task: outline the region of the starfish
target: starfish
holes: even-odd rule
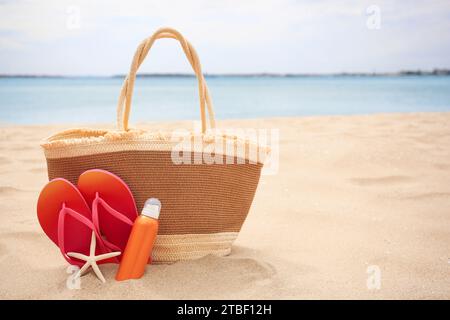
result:
[[[75,276],[75,279],[79,277],[87,271],[90,266],[98,278],[105,284],[106,281],[99,268],[97,264],[97,261],[103,260],[118,256],[122,252],[112,252],[99,255],[95,256],[96,244],[96,239],[95,232],[92,232],[90,247],[90,251],[89,256],[80,253],[74,252],[68,252],[67,255],[74,258],[81,260],[86,261],[86,262],[78,272]]]

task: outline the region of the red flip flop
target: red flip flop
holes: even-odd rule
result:
[[[46,234],[59,248],[64,257],[70,264],[82,266],[84,261],[69,257],[67,252],[77,252],[85,255],[89,255],[92,232],[95,232],[98,246],[98,250],[97,254],[108,252],[104,244],[91,219],[91,211],[85,200],[77,188],[67,180],[60,178],[56,178],[49,182],[40,193],[37,205],[37,214],[39,222],[43,230]],[[100,264],[113,262],[109,259],[103,261],[99,261]]]
[[[95,227],[103,237],[104,244],[111,250],[124,252],[134,221],[138,215],[136,205],[131,191],[124,181],[117,176],[105,170],[96,169],[92,169],[81,174],[78,181],[78,188],[86,201],[92,210],[92,221]],[[121,255],[118,259],[120,261]]]

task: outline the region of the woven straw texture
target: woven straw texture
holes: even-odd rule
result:
[[[159,220],[160,224],[159,235],[202,233],[238,232],[245,219],[254,196],[261,169],[261,164],[216,164],[206,165],[184,164],[174,165],[169,151],[127,151],[125,152],[105,153],[85,156],[47,160],[49,178],[64,177],[75,184],[80,174],[89,169],[94,168],[107,170],[120,176],[129,186],[134,196],[139,212],[149,197],[157,197],[163,205]]]
[[[120,94],[117,111],[118,131],[79,129],[74,129],[53,135],[42,143],[46,155],[49,179],[64,177],[75,184],[80,174],[86,170],[95,168],[107,170],[121,177],[129,186],[135,198],[139,211],[147,198],[154,197],[159,198],[163,204],[160,216],[160,227],[153,253],[153,261],[157,263],[169,263],[180,260],[199,258],[208,254],[227,255],[245,220],[254,197],[267,149],[249,141],[244,137],[220,135],[214,133],[215,122],[209,90],[202,74],[197,54],[190,43],[181,36],[176,30],[165,28],[159,30],[151,37],[144,40],[138,48]],[[160,38],[173,38],[179,41],[199,81],[200,113],[202,128],[200,142],[190,146],[190,159],[203,159],[206,148],[210,157],[212,149],[216,161],[211,164],[201,163],[174,163],[172,151],[174,143],[161,134],[129,129],[128,124],[132,93],[137,70],[147,54],[154,41]],[[224,151],[209,148],[211,140],[223,142],[232,146]],[[185,140],[190,141],[195,139],[193,134]],[[209,130],[207,120],[206,111],[208,112]]]

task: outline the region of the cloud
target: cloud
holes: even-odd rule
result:
[[[279,0],[245,0],[241,1],[211,0],[182,1],[178,0],[150,1],[98,1],[76,0],[20,1],[0,1],[0,72],[46,72],[57,73],[63,71],[69,73],[122,73],[139,41],[161,26],[172,26],[183,32],[198,49],[208,72],[318,72],[390,70],[409,67],[450,66],[449,38],[445,33],[449,28],[450,5],[448,1],[386,1],[327,0],[303,1]],[[170,71],[187,70],[185,61],[179,62],[180,52],[173,52],[172,45],[163,42],[151,52],[158,63],[151,71]],[[376,31],[366,29],[366,8],[373,3],[381,9],[381,29]],[[33,64],[28,61],[32,57],[38,57],[40,61]]]
[[[334,1],[322,1],[300,2],[281,0],[250,0],[240,2],[219,0],[220,1],[182,1],[178,0],[154,1],[124,1],[114,0],[110,1],[64,0],[49,0],[45,1],[8,1],[1,4],[2,19],[0,21],[0,30],[12,30],[22,33],[24,39],[36,41],[49,41],[73,35],[73,31],[66,27],[71,18],[79,12],[80,22],[86,31],[93,32],[107,28],[120,28],[122,24],[132,32],[137,27],[141,27],[144,19],[148,21],[155,20],[162,24],[178,25],[190,32],[201,35],[203,39],[210,41],[217,39],[224,39],[228,42],[247,42],[249,33],[253,35],[251,41],[258,41],[276,36],[279,32],[287,30],[301,21],[324,20],[331,16],[353,16],[361,14],[361,7],[348,5],[352,1],[346,1],[347,5],[336,5]],[[256,33],[257,28],[263,28],[264,32]],[[120,25],[114,25],[114,19],[118,21]]]

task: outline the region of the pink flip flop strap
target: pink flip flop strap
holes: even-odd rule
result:
[[[103,252],[107,252],[104,242],[95,226],[90,220],[83,215],[76,211],[72,209],[65,206],[64,202],[59,213],[58,222],[58,245],[62,253],[65,257],[71,261],[73,261],[67,254],[65,248],[65,220],[66,214],[74,218],[78,221],[85,225],[92,230],[95,234],[101,249]]]
[[[92,204],[92,220],[96,230],[100,230],[100,225],[98,211],[98,205],[102,205],[105,210],[114,217],[119,220],[131,227],[133,223],[127,216],[111,207],[106,201],[101,198],[97,192]],[[123,250],[105,239],[103,239],[106,246],[115,251],[121,251]]]

